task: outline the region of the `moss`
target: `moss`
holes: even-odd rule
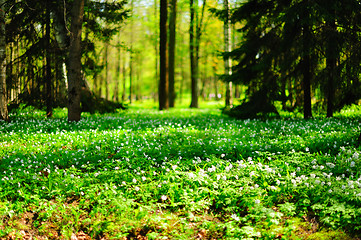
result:
[[[314,233],[308,236],[307,240],[331,240],[329,239],[336,240],[351,240],[352,238],[345,233],[341,231],[337,230],[321,230],[321,231]]]

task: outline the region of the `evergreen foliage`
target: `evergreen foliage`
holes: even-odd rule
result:
[[[233,68],[233,75],[229,77],[225,76],[226,81],[230,81],[248,86],[247,94],[249,99],[260,91],[266,92],[265,99],[270,103],[277,100],[282,102],[283,109],[293,110],[297,108],[302,108],[302,104],[305,100],[305,90],[304,86],[308,80],[313,90],[311,95],[313,99],[321,99],[322,106],[330,105],[337,111],[347,104],[354,103],[361,98],[359,75],[360,60],[359,51],[360,34],[358,30],[361,24],[360,4],[356,1],[314,1],[300,0],[296,1],[286,0],[281,1],[249,0],[233,10],[232,22],[238,22],[243,26],[239,29],[243,37],[237,48],[232,51],[231,55],[237,64]]]
[[[46,59],[50,56],[51,60],[51,80],[54,90],[54,107],[58,106],[63,107],[66,105],[66,77],[64,74],[63,64],[67,63],[67,50],[69,46],[69,33],[71,17],[70,12],[73,1],[68,0],[64,1],[47,0],[33,1],[27,0],[18,2],[14,0],[6,1],[7,17],[6,35],[9,52],[16,57],[9,60],[7,71],[7,84],[9,90],[19,88],[20,93],[13,103],[17,106],[20,102],[42,108],[45,106],[46,98],[45,77]],[[128,12],[125,8],[126,1],[101,1],[85,0],[85,12],[83,24],[84,31],[82,42],[82,70],[85,82],[87,77],[97,75],[104,66],[99,60],[96,44],[100,41],[107,42],[120,30],[122,23],[128,16]],[[50,24],[50,39],[48,40],[45,32],[45,27]],[[14,69],[15,64],[21,64],[21,71]],[[49,13],[51,18],[50,23],[46,23],[46,17]],[[46,57],[46,51],[51,52]],[[47,41],[51,44],[45,45]],[[10,52],[14,50],[18,52]]]

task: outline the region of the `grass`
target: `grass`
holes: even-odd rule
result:
[[[28,237],[35,239],[356,239],[361,235],[361,150],[355,144],[360,131],[358,106],[344,110],[336,118],[328,119],[317,118],[308,120],[292,117],[269,120],[234,120],[223,115],[216,108],[195,110],[181,108],[160,112],[151,107],[142,110],[139,106],[117,114],[95,115],[84,115],[80,123],[67,123],[64,110],[56,109],[54,119],[46,120],[43,112],[26,109],[12,115],[12,123],[0,123],[0,239],[22,239]]]

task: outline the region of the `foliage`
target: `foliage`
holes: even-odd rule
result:
[[[303,94],[302,81],[309,77],[304,77],[306,61],[305,56],[309,56],[308,72],[314,92],[314,99],[324,105],[329,104],[333,106],[335,110],[340,110],[343,106],[355,103],[361,98],[360,94],[359,74],[360,58],[358,52],[353,50],[359,49],[359,38],[358,29],[360,25],[360,6],[358,1],[310,1],[306,0],[290,1],[270,1],[248,0],[236,7],[233,12],[233,21],[241,24],[239,30],[243,36],[234,50],[230,55],[237,61],[233,69],[233,75],[225,80],[248,85],[248,99],[260,90],[267,89],[268,99],[282,101],[284,110],[293,110],[298,107],[302,107]]]
[[[66,73],[63,68],[63,64],[67,63],[67,49],[69,46],[69,32],[71,17],[70,11],[73,1],[69,0],[60,2],[52,0],[30,1],[12,1],[6,1],[4,8],[7,13],[7,41],[9,52],[9,60],[7,68],[7,85],[10,93],[12,91],[16,93],[16,99],[12,97],[15,103],[24,103],[33,105],[38,107],[44,106],[47,98],[52,97],[54,106],[62,107],[66,101]],[[96,50],[100,41],[107,42],[117,33],[118,33],[123,22],[128,16],[128,12],[125,8],[126,1],[101,1],[85,0],[85,12],[83,27],[84,35],[82,45],[83,53],[83,67],[84,78],[96,75],[104,66],[98,60]],[[46,67],[51,67],[50,74],[51,94],[49,95],[47,88],[45,79],[47,78]]]
[[[0,237],[21,238],[26,236],[68,239],[78,237],[127,239],[145,237],[151,239],[172,238],[183,239],[208,238],[223,239],[260,238],[264,239],[310,237],[315,234],[326,236],[360,236],[361,179],[359,173],[361,169],[361,150],[355,146],[359,130],[359,117],[352,118],[314,119],[305,120],[296,118],[267,120],[237,120],[225,117],[217,110],[174,109],[166,112],[159,112],[151,109],[139,111],[135,109],[106,115],[84,115],[82,120],[77,123],[67,123],[65,110],[56,109],[53,119],[45,120],[43,112],[26,108],[12,115],[12,123],[0,122]]]
[[[224,113],[225,113],[232,117],[234,117],[240,119],[245,119],[264,118],[274,116],[279,116],[279,114],[276,108],[265,96],[265,95],[264,91],[259,91],[253,95],[249,101],[244,101],[241,105],[234,107],[230,109],[225,108]]]

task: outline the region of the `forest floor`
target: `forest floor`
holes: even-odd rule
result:
[[[289,117],[265,120],[235,120],[223,115],[219,109],[174,109],[162,112],[152,109],[133,108],[113,114],[93,115],[84,114],[79,123],[67,123],[64,110],[57,109],[53,119],[46,119],[44,112],[26,109],[11,115],[12,123],[0,122],[0,239],[217,239],[361,239],[361,148],[357,147],[357,139],[360,132],[360,108],[354,107],[343,111],[334,118],[327,119],[320,117],[308,120]]]

